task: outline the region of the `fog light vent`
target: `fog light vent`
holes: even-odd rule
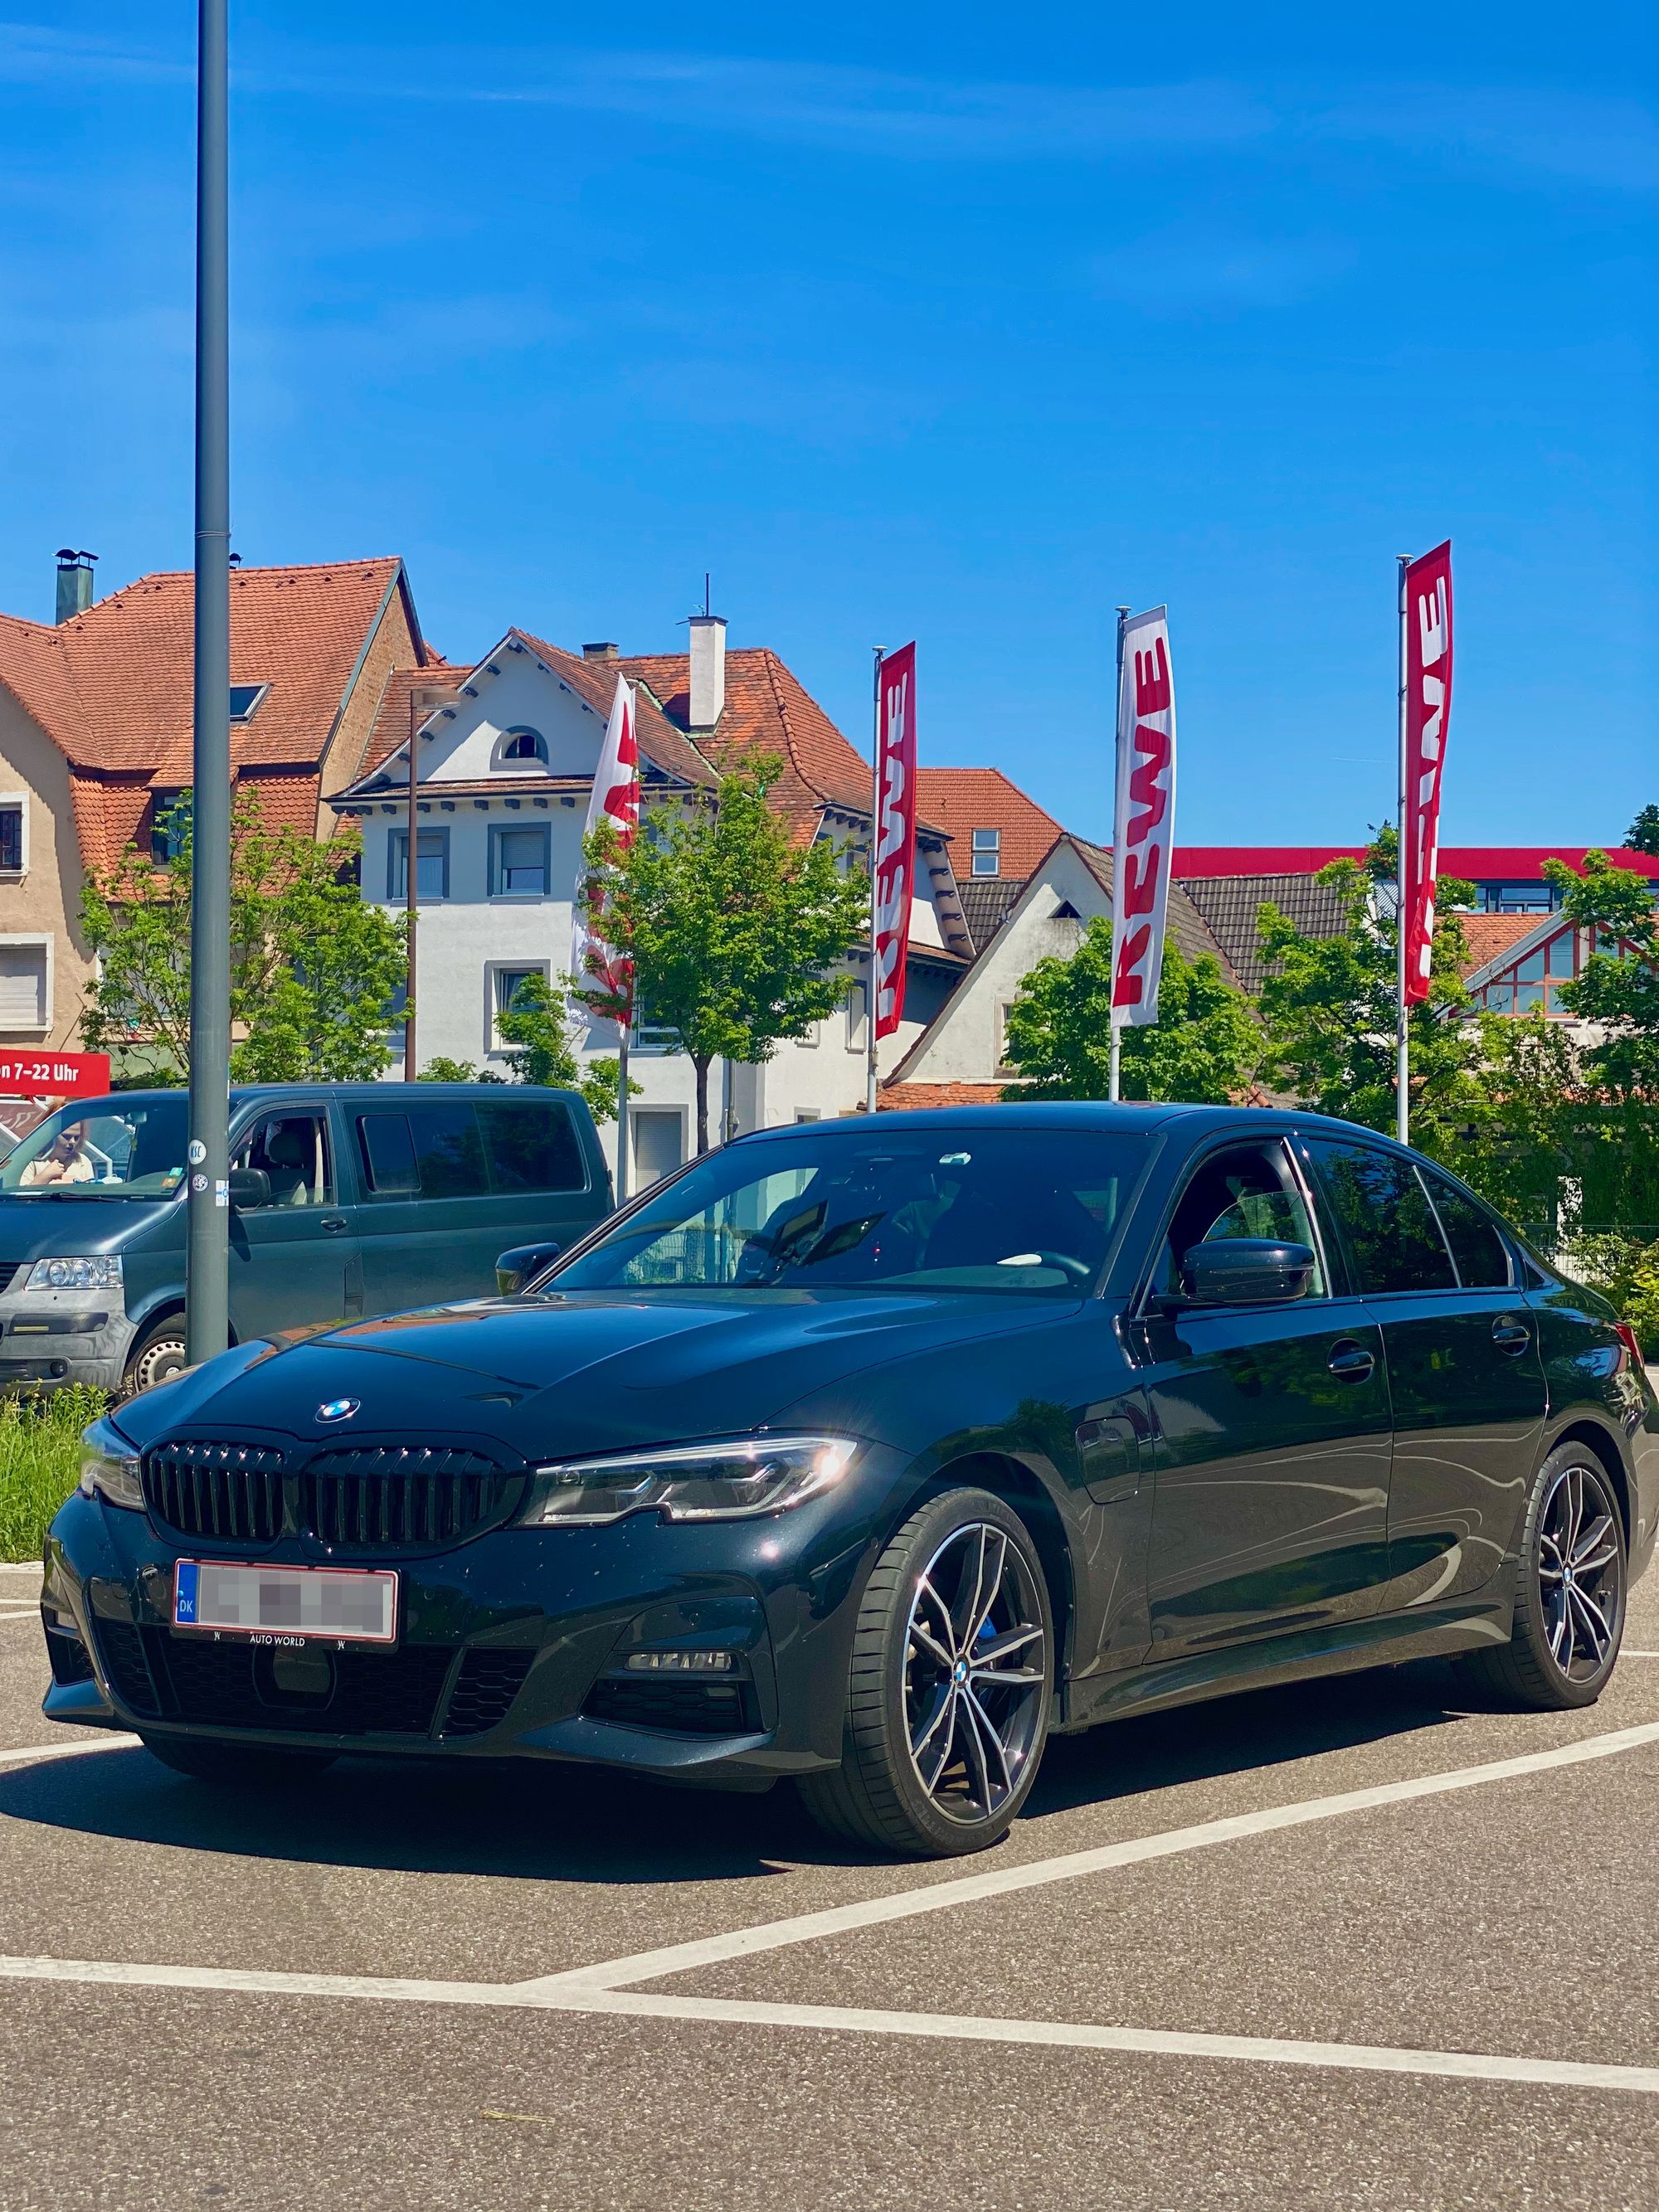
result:
[[[635,1652],[625,1662],[627,1671],[640,1673],[721,1674],[734,1672],[736,1661],[729,1651],[694,1649]]]

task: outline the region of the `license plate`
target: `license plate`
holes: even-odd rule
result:
[[[180,1560],[175,1564],[174,1626],[258,1638],[303,1638],[387,1644],[396,1642],[398,1575],[394,1572],[264,1566]]]

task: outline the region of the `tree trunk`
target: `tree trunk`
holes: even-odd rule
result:
[[[699,1157],[708,1150],[708,1080],[711,1055],[693,1055],[696,1077],[696,1148]]]

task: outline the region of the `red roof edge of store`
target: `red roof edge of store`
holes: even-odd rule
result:
[[[1443,846],[1438,857],[1441,874],[1479,880],[1540,881],[1544,860],[1553,857],[1582,871],[1587,851],[1602,848],[1615,864],[1659,881],[1659,858],[1617,848],[1541,846],[1526,848]],[[1303,846],[1268,847],[1179,846],[1174,848],[1172,873],[1176,879],[1313,872],[1339,858],[1362,859],[1364,848]]]

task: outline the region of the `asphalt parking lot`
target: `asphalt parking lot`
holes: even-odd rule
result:
[[[1603,2212],[1659,2203],[1659,1575],[1634,1592],[1620,1669],[1598,1707],[1545,1717],[1471,1710],[1452,1669],[1430,1665],[1237,1699],[1055,1743],[1026,1817],[999,1851],[951,1866],[885,1863],[827,1845],[784,1793],[760,1800],[669,1793],[570,1772],[495,1778],[344,1762],[297,1796],[237,1799],[171,1775],[143,1752],[46,1724],[33,1571],[0,1568],[0,2202],[7,2207],[405,2207],[747,2212],[747,2208],[1053,2208],[1592,2206]]]

